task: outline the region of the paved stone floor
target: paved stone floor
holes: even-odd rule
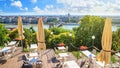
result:
[[[23,63],[22,58],[22,56],[26,53],[22,52],[22,48],[20,47],[19,46],[15,52],[14,56],[12,58],[8,58],[6,62],[6,60],[0,60],[0,68],[21,68],[21,67]],[[43,53],[41,58],[43,62],[43,68],[56,68],[56,66],[58,63],[49,62],[49,59],[50,61],[52,57],[56,56],[53,49],[48,49],[45,51],[41,53]],[[69,52],[68,53],[69,57],[68,55],[67,60],[75,60],[78,64],[80,66],[82,61],[88,59],[86,58],[85,57],[78,60]],[[112,65],[105,66],[105,68],[120,68],[120,63],[116,63],[114,64],[110,64]],[[97,64],[93,62],[94,63],[89,63],[91,64],[90,67],[91,68],[103,68],[101,67]],[[87,67],[82,67],[85,68],[89,68]],[[117,66],[119,67],[116,67]]]
[[[22,48],[21,50],[21,46],[20,48],[19,46],[15,52],[14,56],[11,58],[6,59],[8,60],[0,60],[0,68],[20,68],[22,65],[22,61],[21,57],[24,53],[21,52]]]

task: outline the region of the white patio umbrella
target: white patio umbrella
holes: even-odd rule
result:
[[[111,19],[110,18],[106,18],[106,19],[103,32],[102,37],[102,42],[101,40],[102,45],[102,49],[100,53],[98,54],[97,59],[98,61],[105,62],[105,64],[109,64],[111,59],[110,56],[111,58],[111,52],[112,38],[112,28]]]
[[[18,29],[19,39],[21,40],[21,44],[23,47],[22,42],[22,41],[24,38],[23,31],[24,33],[23,29],[22,20],[20,16],[18,18]]]
[[[45,38],[44,33],[43,23],[42,18],[39,18],[38,23],[38,27],[37,36],[38,46],[38,50],[46,50]]]

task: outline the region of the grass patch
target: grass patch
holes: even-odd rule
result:
[[[54,50],[55,52],[55,54],[64,53],[66,53],[66,51],[64,51]]]
[[[23,51],[24,52],[29,52],[28,48],[24,48]]]
[[[78,59],[82,58],[81,57],[81,52],[79,51],[72,51],[72,54]]]
[[[0,46],[0,48],[4,48],[6,46]]]
[[[111,55],[111,62],[114,63],[117,61],[114,56],[115,55]]]
[[[97,55],[101,52],[97,52],[97,50],[95,55]]]

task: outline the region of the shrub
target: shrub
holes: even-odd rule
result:
[[[12,30],[9,35],[11,41],[12,40],[16,38],[19,37],[18,32],[18,30],[16,28],[13,32]]]
[[[62,42],[65,43],[66,47],[67,46],[71,43],[73,42],[74,38],[74,33],[73,35],[72,30],[67,30],[60,27],[58,28],[53,27],[55,28],[51,28],[50,30],[45,29],[45,37],[47,48],[52,48],[56,47],[56,45]],[[69,36],[70,33],[72,33],[72,36]],[[50,33],[53,32],[53,34]]]
[[[47,29],[44,29],[45,34],[45,38],[46,48],[51,48],[50,41],[51,33],[50,35],[51,31]]]
[[[0,46],[4,46],[6,42],[10,39],[8,36],[9,31],[7,30],[3,24],[0,24]]]
[[[24,52],[29,52],[28,48],[24,48],[23,51]]]
[[[114,56],[113,54],[111,57],[111,62],[114,63],[117,61]]]
[[[80,51],[72,51],[72,54],[78,59],[82,58],[81,57],[80,55]]]
[[[24,34],[25,37],[24,42],[24,47],[27,47],[29,45],[30,47],[30,44],[37,43],[36,34],[34,31],[31,31],[31,28],[29,29],[24,28],[25,33]]]

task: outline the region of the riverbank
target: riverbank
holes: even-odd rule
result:
[[[78,24],[73,24],[75,25],[71,24],[65,24],[62,26],[65,30],[66,29],[72,30],[74,27],[78,27],[80,25]],[[37,24],[27,24],[22,26],[25,28],[28,28],[33,27],[34,30],[37,31]],[[11,24],[5,24],[5,27],[8,28],[17,28],[17,25]],[[120,26],[116,25],[112,25],[112,31],[116,31],[119,27],[120,29]],[[49,29],[49,25],[48,24],[44,24],[44,28]]]

